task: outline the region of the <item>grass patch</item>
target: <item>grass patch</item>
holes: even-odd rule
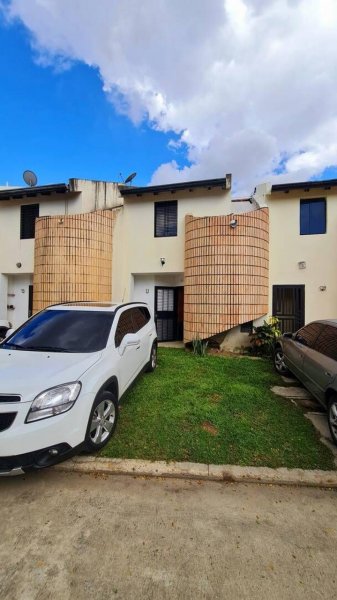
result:
[[[321,443],[312,425],[303,415],[303,410],[290,402],[274,395],[270,390],[271,385],[280,385],[281,380],[268,361],[237,357],[210,356],[199,358],[183,350],[162,348],[159,350],[158,367],[154,373],[143,375],[127,393],[122,400],[120,418],[115,435],[107,446],[101,451],[102,456],[159,460],[188,461],[206,463],[277,467],[334,469],[333,459],[330,451]]]

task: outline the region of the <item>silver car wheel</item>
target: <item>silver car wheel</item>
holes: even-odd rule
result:
[[[96,406],[94,411],[90,425],[90,437],[93,444],[99,445],[107,439],[111,432],[113,428],[116,416],[116,413],[114,404],[110,399],[105,399]]]
[[[274,357],[274,362],[276,370],[280,373],[287,371],[287,368],[284,362],[284,356],[283,352],[280,348],[276,350]]]
[[[337,401],[333,401],[330,405],[329,410],[329,421],[331,429],[331,431],[334,436],[335,440],[337,440]]]

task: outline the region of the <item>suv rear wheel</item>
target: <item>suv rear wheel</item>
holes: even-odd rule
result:
[[[103,391],[96,399],[93,405],[89,418],[85,441],[85,451],[90,452],[98,450],[107,444],[114,432],[117,424],[119,410],[116,397],[110,391]]]
[[[148,363],[146,368],[146,372],[152,372],[156,369],[157,363],[157,344],[158,343],[154,342],[151,349],[150,359]]]

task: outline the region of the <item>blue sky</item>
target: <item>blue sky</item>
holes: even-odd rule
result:
[[[0,16],[0,78],[1,82],[0,117],[2,140],[0,147],[0,185],[24,185],[21,174],[26,168],[36,172],[39,184],[63,182],[72,177],[120,181],[120,171],[125,178],[133,171],[138,172],[135,181],[138,185],[146,185],[157,167],[162,163],[176,156],[167,146],[170,135],[150,129],[145,122],[135,127],[128,117],[118,114],[104,92],[98,71],[78,61],[68,69],[61,71],[51,66],[41,67],[35,61],[36,55],[30,45],[30,35],[23,25],[16,23],[9,26]]]
[[[251,194],[256,185],[264,181],[281,182],[337,177],[337,0],[268,0],[141,0],[0,0],[1,152],[0,184],[20,185],[23,169],[36,170],[40,184],[65,181],[70,177],[116,180],[136,170],[138,185],[220,177],[232,172],[235,195]],[[70,66],[60,70],[60,64]]]

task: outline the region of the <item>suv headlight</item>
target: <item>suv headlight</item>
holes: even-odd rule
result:
[[[34,399],[25,421],[27,423],[47,418],[66,412],[72,408],[81,390],[81,382],[74,382],[57,386],[44,391],[41,393]]]

